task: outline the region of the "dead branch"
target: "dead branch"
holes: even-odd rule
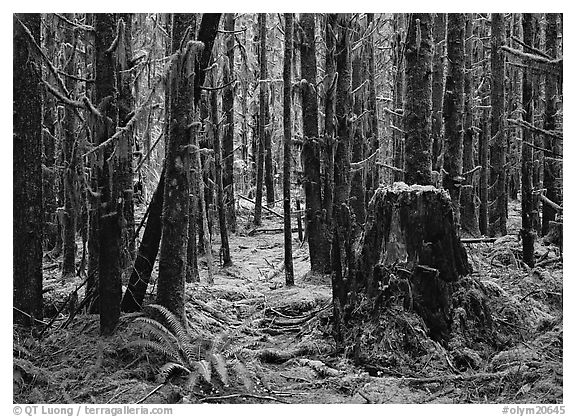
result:
[[[282,219],[284,219],[284,216],[278,213],[263,205],[262,204],[262,208],[267,211],[276,216]],[[240,194],[237,196],[255,205],[256,203],[256,202]]]
[[[463,238],[459,240],[463,243],[491,243],[495,242],[498,238],[486,237],[482,238]]]
[[[204,401],[213,401],[229,399],[235,398],[244,397],[259,399],[274,401],[287,404],[288,402],[281,399],[270,396],[263,396],[254,394],[244,393],[239,394],[231,394],[218,396],[202,397],[201,400]]]
[[[538,197],[546,204],[554,209],[558,212],[562,212],[563,211],[563,207],[554,202],[549,199],[544,195],[541,192]]]
[[[546,136],[560,140],[564,140],[562,134],[559,134],[553,131],[545,130],[528,123],[522,120],[512,119],[507,119],[508,122],[531,130],[538,133],[542,134]]]

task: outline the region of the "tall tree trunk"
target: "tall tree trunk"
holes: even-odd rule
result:
[[[335,112],[337,140],[334,161],[333,237],[331,250],[334,321],[334,335],[338,343],[342,338],[342,321],[345,302],[346,284],[344,279],[349,270],[353,271],[352,258],[352,239],[351,216],[348,204],[350,195],[351,179],[350,165],[351,153],[351,122],[349,116],[352,109],[351,84],[350,35],[350,18],[345,14],[338,14],[337,16],[328,16],[330,28],[337,34],[335,51],[337,80]]]
[[[504,101],[505,97],[504,90],[505,67],[504,52],[499,48],[505,44],[504,14],[492,13],[491,32],[491,129],[490,152],[490,169],[489,192],[490,196],[489,221],[489,236],[503,235],[507,234],[506,223],[507,214],[506,210],[507,204],[505,158],[505,138]]]
[[[381,149],[378,122],[378,114],[376,94],[376,85],[375,40],[375,31],[377,22],[374,22],[374,13],[367,13],[367,19],[368,31],[372,31],[365,41],[368,58],[368,91],[367,108],[370,113],[368,125],[369,150],[367,153],[371,155]],[[371,169],[367,171],[366,183],[369,190],[366,205],[370,198],[378,187],[381,180],[378,169]],[[380,156],[381,160],[384,160],[384,152]]]
[[[315,41],[315,14],[305,13],[301,15],[300,25],[302,30],[302,40],[300,44],[301,66],[301,78],[306,81],[302,89],[302,112],[304,141],[302,150],[303,172],[303,182],[306,201],[306,228],[308,235],[308,244],[312,271],[318,273],[325,273],[330,271],[330,248],[328,242],[328,232],[327,215],[322,205],[321,150],[321,145],[319,141],[318,116],[318,101],[315,89],[317,74],[317,67]]]
[[[403,50],[404,52],[405,17],[403,13],[394,14],[394,26],[395,32],[394,53],[395,75],[394,79],[393,98],[394,110],[404,108],[406,76]],[[404,161],[405,145],[403,135],[398,129],[393,129],[393,144],[394,166],[399,169],[394,170],[394,181],[404,181]],[[406,121],[403,116],[402,124]]]
[[[443,107],[443,117],[445,125],[445,148],[443,186],[450,194],[456,227],[459,228],[460,222],[460,193],[462,182],[463,122],[465,75],[465,15],[461,13],[449,13],[447,21],[447,58],[448,62]]]
[[[64,192],[63,236],[62,276],[68,278],[75,276],[76,238],[76,223],[78,202],[76,187],[77,154],[79,142],[76,136],[76,116],[73,107],[68,107],[64,109],[62,152],[63,150],[64,168],[63,176]],[[70,27],[66,27],[64,38],[65,50],[64,61],[66,64],[64,70],[67,74],[76,75],[76,32]],[[67,89],[73,96],[76,88],[76,80],[70,77],[66,77],[65,84]],[[70,21],[74,21],[74,14],[67,14],[65,15]]]
[[[211,112],[211,118],[212,130],[214,137],[213,145],[215,166],[215,184],[217,199],[217,205],[221,243],[221,251],[223,266],[229,266],[232,264],[228,239],[227,215],[225,205],[225,200],[223,187],[222,170],[222,157],[220,131],[218,121],[218,103],[217,90],[210,92]],[[212,87],[216,89],[217,83],[216,70],[212,70]]]
[[[365,198],[365,191],[366,187],[364,175],[364,170],[360,169],[351,173],[350,202],[350,207],[355,217],[357,224],[361,225],[364,223],[366,215]],[[351,162],[361,162],[364,158],[364,145],[365,139],[362,118],[355,121],[350,127],[351,145]],[[362,58],[359,53],[355,53],[352,62],[352,92],[361,86],[363,75],[364,75]],[[361,89],[356,92],[352,98],[353,102],[353,112],[356,117],[360,116],[363,111],[363,94]],[[361,29],[358,25],[357,30]],[[354,39],[355,42],[360,39]]]
[[[545,160],[543,184],[546,191],[546,196],[552,201],[562,206],[563,197],[562,192],[562,163],[557,160],[562,154],[562,147],[558,141],[545,135],[544,140],[545,147],[548,151],[545,156]],[[547,74],[545,81],[545,101],[544,120],[543,129],[551,131],[556,130],[556,117],[558,97],[558,81],[557,77],[551,74]],[[557,43],[558,33],[558,29],[557,25],[558,17],[556,13],[546,14],[546,52],[550,57],[555,58],[558,56],[558,47]],[[542,218],[542,235],[548,234],[549,229],[549,222],[555,220],[555,209],[544,204]]]
[[[122,244],[121,227],[121,217],[118,212],[119,208],[118,202],[120,195],[118,188],[118,160],[111,145],[97,151],[96,162],[96,176],[100,195],[99,199],[98,218],[99,253],[98,262],[98,294],[100,318],[100,330],[102,335],[109,335],[113,333],[118,322],[120,314],[120,304],[122,295],[121,280],[121,248]],[[95,86],[94,90],[95,104],[100,110],[103,115],[97,117],[94,130],[97,143],[101,144],[115,133],[118,121],[118,104],[116,100],[115,68],[112,45],[117,34],[117,23],[114,14],[96,14],[95,19],[96,46],[95,51],[96,57],[95,64]]]
[[[144,299],[159,249],[162,233],[162,222],[161,220],[164,195],[165,179],[165,167],[163,167],[159,182],[150,202],[148,209],[148,216],[142,238],[134,264],[128,285],[123,297],[121,307],[123,312],[133,312],[141,310]]]
[[[42,220],[43,216],[42,195],[42,171],[41,167],[42,147],[42,107],[40,83],[41,68],[33,59],[34,51],[28,31],[36,44],[40,45],[40,14],[13,14],[13,177],[13,289],[14,323],[29,326],[34,325],[34,319],[42,319]]]
[[[226,124],[224,125],[223,144],[222,148],[224,165],[223,184],[225,195],[225,200],[227,223],[229,229],[233,234],[236,230],[236,218],[234,188],[234,133],[235,129],[234,122],[234,85],[232,84],[235,75],[234,68],[234,43],[235,36],[233,32],[235,27],[235,18],[234,13],[225,14],[224,26],[224,30],[229,31],[226,41],[226,50],[227,62],[224,66],[223,73],[223,84],[230,84],[223,92],[223,99],[222,104],[226,119]]]
[[[531,129],[523,129],[522,158],[522,226],[521,233],[523,245],[523,261],[530,267],[534,267],[534,242],[536,234],[535,229],[537,211],[536,213],[535,209],[533,179],[533,146],[534,138]],[[525,68],[523,72],[522,92],[523,114],[523,119],[526,123],[533,124],[533,111],[534,107],[533,98],[534,91],[532,81],[532,74],[530,68]],[[527,53],[533,45],[534,41],[534,19],[531,13],[523,13],[523,40],[526,46]]]
[[[263,124],[261,128],[264,132],[264,149],[265,153],[264,166],[264,180],[266,187],[266,199],[268,207],[273,207],[275,201],[274,178],[274,169],[272,153],[271,133],[272,129],[270,117],[269,102],[271,93],[268,69],[267,47],[266,36],[267,32],[266,21],[267,21],[265,16],[261,27],[260,27],[262,39],[261,60],[260,66],[261,70],[261,79],[267,80],[263,83],[261,81],[260,88],[265,88],[266,94],[264,104],[265,117],[260,119]]]
[[[488,208],[489,204],[488,191],[489,165],[489,141],[490,137],[489,122],[489,110],[490,98],[487,90],[488,82],[487,83],[488,76],[484,75],[484,77],[479,88],[479,95],[483,97],[481,103],[484,107],[481,112],[480,121],[480,132],[478,148],[479,162],[482,167],[480,172],[479,187],[479,196],[480,200],[479,211],[479,230],[482,235],[488,235]],[[484,48],[477,48],[478,54],[477,62],[482,62],[483,73],[488,75],[488,63],[485,56]],[[484,22],[481,22],[479,32],[481,37],[486,36],[486,28]]]
[[[197,42],[189,42],[193,36],[187,29],[194,18],[191,14],[174,14],[172,18],[172,52],[176,55],[171,69],[170,84],[169,134],[166,152],[166,175],[162,216],[162,239],[160,245],[157,303],[167,308],[185,324],[186,322],[184,300],[188,231],[183,225],[188,225],[189,206],[190,202],[189,194],[190,188],[189,184],[190,152],[188,148],[190,136],[189,129],[192,123],[193,105],[192,97],[195,73],[193,64],[201,47]]]
[[[407,184],[414,184],[427,185],[432,184],[431,135],[431,118],[432,96],[431,76],[432,72],[432,14],[420,13],[413,13],[409,23],[405,52],[406,64],[405,68],[406,80],[406,95],[404,111],[405,151],[405,180]]]
[[[285,276],[286,285],[290,286],[294,285],[294,273],[292,255],[291,203],[291,169],[292,147],[292,110],[291,106],[292,92],[292,71],[293,37],[294,26],[293,21],[293,14],[285,13],[285,43],[283,72],[284,92],[283,115],[284,137],[283,178],[283,190],[284,238],[284,254]]]
[[[266,108],[268,104],[268,84],[264,81],[267,77],[266,52],[266,14],[261,12],[258,16],[259,34],[259,60],[260,70],[259,97],[258,136],[257,144],[258,152],[257,163],[255,207],[254,225],[261,225],[263,185],[264,169],[265,147],[265,137],[266,133],[265,128],[267,123],[266,114]]]
[[[123,271],[129,271],[135,256],[133,185],[134,176],[132,163],[133,153],[132,148],[133,132],[130,128],[120,138],[118,144],[119,194],[122,199],[121,213],[123,217],[122,224],[122,234],[123,244],[122,251]],[[131,65],[132,55],[132,14],[126,13],[119,16],[124,21],[124,30],[119,35],[119,42],[117,52],[117,74],[118,96],[119,127],[124,127],[133,115],[135,102],[132,92],[133,77]]]
[[[44,92],[43,99],[43,132],[42,143],[43,147],[42,158],[42,164],[46,167],[43,170],[43,186],[42,193],[43,197],[44,215],[43,244],[46,249],[53,250],[58,242],[61,238],[59,231],[59,222],[56,213],[58,205],[57,198],[58,179],[56,172],[56,152],[57,142],[56,126],[58,122],[57,112],[58,108],[55,97],[48,92]],[[44,17],[45,26],[44,33],[42,37],[43,44],[43,48],[46,52],[46,56],[53,62],[56,54],[56,21],[57,17],[52,13],[47,13]],[[55,85],[55,81],[51,71],[45,72],[45,78],[51,85]]]
[[[336,128],[335,107],[336,89],[337,79],[335,57],[336,44],[335,33],[335,20],[336,16],[333,14],[326,15],[326,24],[325,41],[326,45],[325,62],[326,85],[325,104],[325,120],[324,163],[325,167],[324,178],[324,185],[323,208],[326,213],[327,223],[331,224],[333,217],[334,177],[334,153]]]
[[[442,114],[444,94],[445,70],[446,32],[447,31],[446,24],[447,18],[445,13],[436,13],[434,20],[433,32],[434,44],[433,68],[432,81],[432,125],[431,129],[432,137],[432,159],[433,169],[440,174],[442,173],[442,158],[443,150],[442,123],[443,119]]]
[[[464,93],[465,100],[464,105],[464,129],[463,152],[463,160],[464,182],[461,190],[460,203],[460,210],[461,216],[460,221],[462,230],[473,236],[479,235],[478,218],[475,201],[475,174],[470,173],[475,169],[474,160],[474,137],[473,120],[474,118],[472,106],[474,99],[473,54],[473,14],[467,14],[466,19],[465,40],[466,38],[465,51],[465,63],[466,67]]]

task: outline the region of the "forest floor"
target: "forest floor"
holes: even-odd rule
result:
[[[446,347],[428,338],[423,323],[413,320],[409,312],[397,311],[410,335],[419,347],[414,358],[392,348],[395,340],[388,340],[387,362],[355,364],[352,355],[336,353],[330,323],[332,294],[329,276],[310,275],[307,245],[300,243],[294,233],[294,269],[296,281],[294,288],[284,286],[282,232],[251,233],[249,208],[239,210],[239,231],[229,239],[234,266],[226,268],[218,266],[218,238],[214,239],[214,285],[206,285],[207,271],[205,258],[201,258],[201,283],[187,284],[187,313],[190,333],[206,339],[224,341],[219,352],[228,371],[219,369],[211,384],[199,383],[192,389],[187,389],[185,375],[174,375],[164,380],[158,378],[159,370],[167,361],[162,355],[144,350],[134,342],[142,337],[142,330],[135,319],[137,314],[123,314],[116,336],[100,338],[98,316],[85,314],[77,316],[67,325],[68,310],[64,310],[40,339],[30,337],[21,331],[14,331],[14,401],[20,403],[366,403],[562,403],[563,310],[562,259],[558,247],[543,246],[540,238],[535,247],[538,266],[531,269],[522,264],[518,231],[520,220],[519,203],[510,202],[510,234],[493,243],[466,244],[468,255],[474,271],[468,279],[482,287],[492,316],[490,342],[480,341],[472,331],[463,343]],[[53,260],[46,260],[44,272],[49,290],[45,295],[45,302],[58,309],[70,293],[81,283],[81,278],[63,282]],[[282,228],[281,219],[265,216],[263,228]],[[232,372],[232,363],[243,363]]]

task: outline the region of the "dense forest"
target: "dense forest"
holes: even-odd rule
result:
[[[562,272],[563,158],[563,15],[554,13],[408,13],[402,14],[188,13],[13,14],[13,398],[16,403],[563,403],[563,276]]]

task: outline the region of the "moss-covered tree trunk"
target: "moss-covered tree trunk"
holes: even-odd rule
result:
[[[393,56],[395,71],[393,94],[393,99],[394,109],[403,109],[404,105],[406,78],[404,52],[405,27],[406,27],[404,14],[400,13],[394,15],[394,54]],[[404,136],[399,129],[393,129],[392,138],[393,136],[393,153],[394,167],[398,168],[394,172],[394,181],[404,181],[404,154],[405,150],[404,141]],[[394,126],[398,128],[402,126]]]
[[[157,303],[167,308],[185,324],[185,316],[184,298],[187,252],[188,230],[183,226],[188,225],[189,205],[190,133],[193,111],[194,62],[203,45],[193,41],[193,34],[188,31],[191,14],[174,14],[172,18],[172,49],[175,56],[172,64],[170,78],[169,136],[166,151],[166,174],[162,215],[162,237],[160,245]]]
[[[412,13],[409,23],[405,49],[406,63],[405,67],[406,85],[406,92],[404,110],[405,149],[405,180],[407,184],[416,184],[425,185],[432,184],[431,130],[432,87],[431,83],[432,65],[432,50],[433,46],[432,35],[432,14],[420,13]]]
[[[77,157],[79,141],[76,135],[76,118],[75,109],[67,106],[64,110],[62,150],[64,163],[63,172],[64,198],[64,210],[62,218],[63,238],[62,276],[68,278],[75,276],[76,242],[76,222],[78,205],[76,172],[78,162]],[[64,32],[64,52],[65,72],[74,75],[76,71],[76,49],[77,45],[76,32],[70,27],[65,27]],[[66,88],[75,98],[76,80],[67,76],[65,80]],[[74,14],[65,14],[66,18],[73,22]]]
[[[268,93],[267,85],[265,81],[267,76],[266,53],[266,14],[261,12],[258,16],[259,50],[259,64],[260,68],[259,99],[258,130],[257,149],[256,186],[254,223],[261,226],[263,186],[264,170],[266,123],[267,125],[266,113],[266,108],[268,104]]]
[[[490,163],[489,186],[488,184],[490,205],[489,210],[489,236],[506,235],[507,204],[505,158],[505,137],[504,101],[505,97],[504,89],[505,69],[504,52],[499,48],[505,44],[504,14],[493,13],[491,20],[491,130],[491,138],[489,142]]]
[[[120,138],[118,144],[119,194],[122,198],[121,211],[123,217],[122,224],[122,234],[123,244],[122,251],[123,271],[129,271],[135,257],[134,220],[133,185],[134,170],[132,165],[133,155],[133,129],[128,129]],[[119,43],[117,49],[117,74],[118,96],[119,126],[124,128],[134,114],[135,100],[132,93],[133,78],[132,69],[132,13],[126,13],[119,16],[124,22],[122,33],[119,33]]]
[[[307,81],[302,87],[302,113],[304,138],[302,152],[303,176],[303,183],[306,201],[306,228],[308,235],[308,244],[310,257],[311,271],[318,273],[325,273],[330,271],[330,248],[328,242],[328,222],[327,213],[323,210],[322,197],[322,189],[324,188],[324,196],[328,191],[323,187],[321,172],[321,144],[319,139],[318,100],[315,89],[317,74],[317,65],[315,41],[315,15],[310,13],[303,13],[300,19],[301,37],[300,50],[302,79]]]
[[[226,52],[227,62],[223,67],[223,83],[229,85],[223,92],[222,105],[226,120],[223,130],[223,144],[222,148],[223,164],[223,184],[225,196],[225,203],[227,224],[229,229],[233,234],[236,230],[236,218],[234,188],[234,134],[235,130],[234,119],[234,103],[235,87],[233,83],[235,75],[234,66],[234,59],[235,33],[228,33],[226,40]],[[225,14],[224,23],[224,30],[233,32],[235,27],[235,18],[234,13]]]
[[[445,70],[446,31],[446,13],[436,13],[434,20],[433,34],[434,42],[433,70],[432,79],[432,126],[431,130],[432,138],[432,159],[433,169],[439,173],[442,173],[442,154],[443,148],[442,125],[442,113],[444,92]]]
[[[449,13],[447,20],[447,66],[446,83],[443,104],[443,116],[445,127],[445,142],[443,186],[450,194],[455,221],[458,228],[460,223],[460,199],[462,180],[463,122],[465,75],[465,15],[461,13]]]
[[[523,260],[530,267],[534,267],[534,242],[536,235],[536,221],[537,211],[534,198],[533,173],[533,155],[534,151],[533,147],[534,139],[533,133],[530,129],[524,128],[523,133],[521,178],[522,182],[522,225],[521,234],[523,245]],[[534,118],[534,103],[533,96],[534,92],[533,83],[533,75],[530,68],[525,68],[523,72],[522,83],[522,90],[523,120],[527,123],[532,125]],[[532,14],[528,13],[524,13],[522,22],[523,30],[523,40],[526,45],[527,52],[534,42],[534,18]]]
[[[368,154],[371,155],[381,149],[379,133],[377,100],[376,89],[376,75],[375,30],[378,23],[374,19],[374,13],[367,13],[367,30],[372,32],[365,39],[365,49],[367,57],[368,86],[367,103],[367,110],[370,112],[369,117],[367,133],[368,140]],[[366,173],[366,182],[368,190],[366,205],[376,189],[378,188],[380,181],[380,175],[379,171],[376,167],[373,169],[369,169]],[[380,158],[384,158],[383,149]]]
[[[284,86],[283,97],[283,116],[284,138],[283,177],[283,204],[284,226],[284,251],[285,281],[287,286],[294,285],[294,272],[292,254],[291,202],[291,169],[292,147],[292,70],[293,45],[294,17],[292,13],[284,13],[285,21],[285,44],[283,70],[283,82]]]
[[[474,172],[474,133],[473,122],[474,116],[473,112],[474,90],[473,63],[473,17],[471,13],[466,16],[465,43],[465,59],[466,69],[464,83],[464,122],[463,151],[463,165],[462,165],[464,181],[461,189],[460,202],[460,225],[462,230],[473,236],[479,235],[478,221],[478,217],[475,200],[476,200],[475,187],[477,175]]]
[[[210,91],[211,115],[211,119],[212,131],[214,136],[213,141],[215,176],[216,200],[221,241],[221,253],[223,266],[229,266],[232,264],[229,245],[228,235],[227,214],[225,204],[225,193],[223,187],[223,175],[221,141],[218,119],[219,119],[217,90]],[[212,70],[212,88],[216,88],[216,70]]]
[[[335,21],[336,15],[332,14],[326,15],[325,32],[325,42],[326,46],[325,55],[325,88],[326,90],[324,108],[325,112],[324,123],[325,121],[323,154],[324,166],[324,186],[323,209],[326,213],[327,222],[331,224],[333,217],[334,179],[334,155],[336,128],[335,110],[337,77],[336,71],[335,52],[336,47],[335,30]]]
[[[13,21],[13,153],[13,289],[14,323],[29,326],[34,325],[34,319],[42,319],[42,221],[43,216],[42,195],[42,168],[41,164],[42,144],[42,106],[40,84],[41,68],[34,58],[34,48],[32,41],[40,45],[40,31],[41,21],[40,14],[13,14]],[[33,40],[28,36],[27,30],[32,35]]]
[[[544,138],[544,146],[549,151],[545,155],[544,173],[543,184],[546,191],[546,195],[550,200],[559,205],[562,205],[563,198],[562,179],[562,162],[557,160],[562,156],[562,147],[559,141],[546,135]],[[558,98],[558,78],[552,74],[547,74],[545,80],[545,99],[544,122],[543,129],[551,131],[556,130],[556,118]],[[558,25],[557,27],[558,15],[555,13],[550,13],[546,15],[546,52],[550,57],[555,58],[558,56]],[[542,235],[548,234],[550,220],[554,222],[556,211],[548,205],[544,205],[542,216]]]
[[[365,195],[366,187],[364,169],[358,169],[351,173],[350,206],[355,217],[357,224],[362,225],[366,218]],[[359,117],[362,113],[364,108],[364,96],[362,84],[364,76],[364,65],[362,57],[359,52],[355,52],[352,61],[352,91],[357,90],[352,98],[353,104],[352,110],[355,117]],[[360,118],[351,123],[351,162],[361,162],[364,158],[364,152],[366,139],[364,131],[363,120],[364,119]],[[353,37],[355,43],[360,41],[360,34]],[[360,27],[358,24],[355,29],[360,32]]]

